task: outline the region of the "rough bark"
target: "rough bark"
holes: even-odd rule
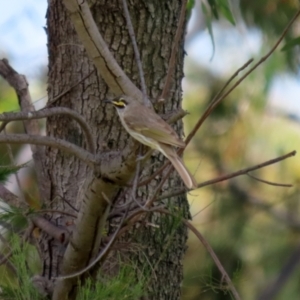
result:
[[[125,241],[129,243],[137,243],[141,250],[129,254],[119,249],[113,253],[128,261],[134,261],[138,268],[150,263],[151,274],[145,290],[149,299],[178,299],[180,295],[180,286],[182,279],[182,259],[185,249],[187,234],[185,227],[172,218],[156,214],[150,221],[154,226],[143,223],[126,235]],[[181,1],[175,0],[156,1],[132,0],[128,4],[143,65],[148,94],[151,99],[156,99],[162,91],[173,41],[178,23],[181,6]],[[50,0],[47,16],[49,59],[49,101],[57,96],[89,74],[95,69],[78,39],[61,1]],[[99,74],[95,72],[52,105],[66,107],[76,110],[88,121],[96,141],[97,154],[101,155],[104,151],[124,149],[131,140],[119,121],[117,115],[112,107],[106,107],[101,100],[105,99],[109,94],[107,86]],[[74,213],[73,208],[81,205],[74,202],[84,179],[91,175],[91,169],[72,155],[67,155],[59,150],[47,148],[46,153],[45,171],[50,177],[50,199],[44,199],[45,206]],[[121,1],[107,1],[99,0],[90,7],[101,33],[117,61],[134,83],[139,87],[139,78],[129,35],[127,30]],[[60,275],[65,246],[43,234],[40,241],[40,248],[43,261],[43,276],[50,278]],[[63,139],[85,148],[84,134],[77,124],[66,117],[57,116],[47,119],[47,135]],[[183,75],[183,39],[178,54],[169,97],[164,104],[156,107],[162,114],[178,109],[181,104],[181,82]],[[181,211],[184,217],[188,217],[188,205],[185,197],[167,199],[164,205],[168,207],[172,206]],[[147,176],[154,172],[165,158],[155,153],[143,169],[143,175]],[[139,188],[137,195],[141,202],[151,197],[160,178],[156,178],[149,185]],[[57,225],[72,228],[73,218],[57,214],[48,218]],[[183,184],[174,172],[164,187],[164,191]],[[180,122],[174,126],[180,133],[183,129]]]

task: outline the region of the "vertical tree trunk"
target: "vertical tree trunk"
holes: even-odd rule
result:
[[[50,101],[80,81],[77,85],[51,105],[73,108],[88,120],[97,144],[98,155],[108,150],[122,150],[131,140],[119,121],[118,117],[113,108],[105,106],[102,101],[109,93],[107,86],[89,59],[74,30],[61,1],[51,0],[47,15],[49,62],[49,83],[48,92]],[[146,222],[133,229],[124,239],[129,243],[138,243],[140,251],[124,252],[120,247],[114,254],[133,262],[138,266],[150,265],[149,281],[145,289],[148,299],[178,299],[180,295],[180,284],[182,280],[182,258],[185,251],[187,235],[186,228],[176,219],[155,214]],[[158,0],[154,1],[140,0],[127,0],[141,56],[149,98],[155,99],[161,94],[167,70],[182,3],[177,0]],[[75,208],[81,204],[74,203],[81,184],[92,170],[73,156],[52,148],[47,151],[46,171],[49,175],[51,186],[49,199],[44,199],[45,206],[73,213]],[[130,39],[127,29],[121,1],[115,0],[110,1],[98,0],[91,5],[92,13],[101,33],[117,61],[134,83],[139,87],[139,77]],[[54,117],[47,120],[47,135],[61,138],[80,146],[86,147],[81,129],[75,122],[65,117]],[[51,278],[59,275],[65,247],[43,234],[40,245],[44,266],[44,276]],[[183,77],[183,36],[182,36],[171,86],[170,97],[161,105],[156,107],[159,112],[166,113],[181,107],[181,81]],[[181,211],[184,217],[188,217],[188,205],[186,197],[177,197],[163,201],[165,206],[174,208],[174,211]],[[146,186],[139,188],[137,195],[141,201],[150,198],[161,178],[156,178]],[[143,174],[146,178],[157,169],[165,158],[155,153],[144,168]],[[58,214],[50,220],[60,226],[72,228],[73,218]],[[164,191],[182,185],[180,178],[174,173],[164,186]],[[174,125],[178,132],[182,133],[182,122]]]

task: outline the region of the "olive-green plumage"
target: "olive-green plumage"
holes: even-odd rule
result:
[[[124,95],[123,95],[112,100],[108,101],[114,105],[118,113],[123,126],[131,136],[143,144],[144,144],[163,153],[171,162],[181,177],[185,184],[189,189],[196,188],[197,184],[193,177],[186,168],[174,148],[175,147],[183,148],[185,144],[178,136],[171,126],[167,123],[151,109],[141,104],[136,100]]]

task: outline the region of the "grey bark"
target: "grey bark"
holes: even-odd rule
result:
[[[141,223],[123,238],[123,242],[139,244],[140,251],[115,250],[113,255],[127,261],[133,261],[138,268],[150,263],[152,269],[145,291],[146,299],[179,299],[182,276],[182,258],[184,254],[187,235],[185,227],[172,218],[156,214],[148,222]],[[181,1],[175,0],[156,1],[135,0],[127,2],[141,55],[148,95],[152,99],[156,99],[162,91],[172,45],[176,30],[181,7]],[[49,101],[86,76],[95,69],[78,39],[61,1],[51,0],[47,15],[49,62]],[[122,151],[128,144],[133,142],[121,125],[113,108],[105,106],[102,101],[109,95],[108,89],[100,74],[94,73],[53,104],[73,109],[82,115],[89,123],[96,142],[96,151],[100,155],[107,151]],[[50,197],[43,200],[47,207],[74,213],[73,207],[81,206],[75,200],[84,179],[91,175],[91,169],[73,156],[49,147],[46,151],[45,173],[50,177]],[[105,1],[101,0],[94,3],[91,8],[93,15],[101,33],[117,61],[132,81],[139,87],[139,78],[132,47],[126,26],[121,0]],[[43,234],[40,240],[40,251],[43,261],[43,276],[49,279],[60,275],[65,246]],[[84,134],[77,123],[60,115],[47,119],[47,135],[65,140],[86,148]],[[183,77],[183,39],[178,54],[169,98],[163,105],[155,106],[160,113],[166,113],[178,109],[181,104],[181,81]],[[164,205],[179,210],[186,219],[189,215],[186,197],[178,197],[165,200]],[[143,168],[143,176],[147,177],[157,169],[164,160],[162,156],[155,153]],[[141,202],[151,197],[160,178],[156,178],[149,185],[139,188],[137,196]],[[49,220],[60,226],[72,228],[73,218],[57,214],[53,216],[48,216]],[[182,184],[179,177],[174,173],[164,186],[164,192]],[[174,127],[182,134],[182,123],[178,122]],[[111,268],[106,264],[107,271]],[[118,220],[111,220],[115,224]]]

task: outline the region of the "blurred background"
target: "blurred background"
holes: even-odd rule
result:
[[[246,175],[224,182],[199,189],[190,193],[189,198],[194,225],[210,243],[243,299],[299,299],[300,289],[300,211],[299,202],[300,161],[298,156],[251,173],[254,177],[273,182],[294,184],[291,188],[272,186],[258,181]],[[185,153],[185,160],[189,168],[200,182],[261,163],[294,150],[299,150],[300,126],[300,106],[299,45],[281,52],[287,41],[300,37],[300,18],[289,31],[285,39],[272,56],[260,66],[218,106],[201,128]],[[299,0],[229,0],[232,16],[224,11],[213,11],[213,0],[201,1],[188,1],[193,7],[189,21],[186,43],[185,78],[183,82],[184,99],[183,107],[191,113],[184,120],[186,135],[190,132],[200,116],[213,98],[235,71],[251,58],[257,61],[271,49],[292,17],[299,7]],[[0,11],[0,57],[7,58],[17,71],[26,75],[30,85],[31,94],[37,108],[42,107],[46,101],[47,61],[46,34],[44,28],[47,2],[32,0],[24,1],[12,0],[5,3]],[[184,264],[183,300],[201,299],[205,300],[232,299],[230,292],[206,250],[191,232]],[[0,77],[0,112],[18,110],[18,103],[13,90]],[[28,199],[33,199],[36,189],[34,178],[28,176],[30,168],[21,169],[22,186]],[[12,147],[18,163],[25,163],[31,158],[27,147]],[[0,147],[0,165],[11,164],[6,147]],[[6,129],[10,132],[22,132],[22,126],[15,121]],[[13,177],[8,181],[9,188],[18,193]],[[226,0],[218,0],[219,4]]]

